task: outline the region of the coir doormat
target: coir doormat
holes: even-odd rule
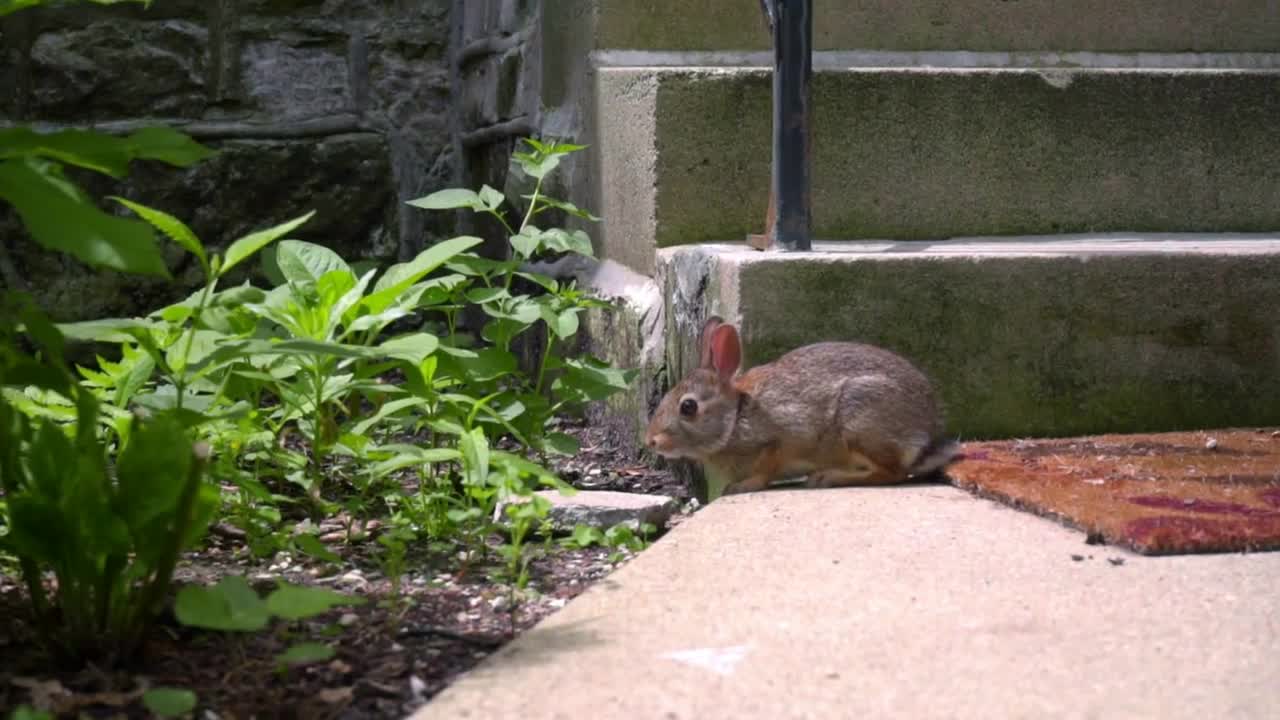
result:
[[[1086,531],[1091,542],[1106,542],[1150,554],[1280,550],[1280,430],[1274,428],[1133,435],[1107,435],[1078,438],[965,443],[965,459],[950,467],[947,473],[958,487],[1060,521]]]

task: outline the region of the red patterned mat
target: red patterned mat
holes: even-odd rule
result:
[[[1107,435],[1076,438],[965,443],[966,458],[948,470],[954,484],[979,495],[1058,520],[1088,532],[1090,540],[1124,546],[1146,555],[1280,550],[1280,430],[1272,428],[1133,435]]]

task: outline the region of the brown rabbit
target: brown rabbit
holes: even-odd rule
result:
[[[959,446],[943,436],[942,418],[929,379],[905,358],[873,345],[844,342],[823,342],[802,347],[736,377],[742,355],[737,329],[712,316],[701,330],[701,364],[662,399],[646,431],[646,444],[664,457],[693,459],[704,463],[734,478],[724,494],[763,490],[775,479],[808,473],[808,487],[893,484],[940,471],[959,458]]]

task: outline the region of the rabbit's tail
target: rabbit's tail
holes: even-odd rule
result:
[[[936,474],[944,471],[946,467],[964,458],[959,444],[950,439],[939,437],[926,446],[908,472],[909,476],[917,478]]]

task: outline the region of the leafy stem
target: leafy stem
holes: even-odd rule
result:
[[[173,381],[176,391],[176,409],[182,411],[187,382],[188,368],[188,362],[193,341],[204,311],[207,306],[212,291],[217,282],[216,276],[210,276],[207,281],[202,291],[196,307],[192,314],[190,322],[184,330],[184,337],[179,341],[184,343],[178,365],[182,369],[174,375]]]
[[[526,228],[530,220],[535,213],[535,210],[538,204],[540,193],[540,189],[543,182],[543,177],[538,177],[525,215],[520,227],[521,234]]]
[[[211,454],[208,443],[200,442],[192,446],[191,460],[179,500],[175,508],[169,537],[152,578],[145,588],[140,599],[133,607],[134,619],[128,626],[132,631],[124,646],[125,653],[130,654],[142,639],[142,635],[148,624],[145,619],[160,603],[169,587],[176,564],[192,526],[194,505]]]

